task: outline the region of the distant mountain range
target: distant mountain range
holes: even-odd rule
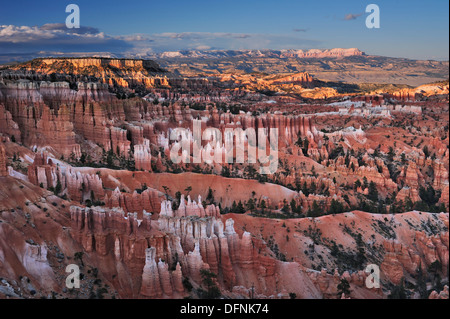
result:
[[[151,58],[161,59],[186,58],[203,58],[207,59],[216,58],[325,58],[329,57],[331,58],[351,56],[360,56],[365,55],[365,53],[356,48],[345,49],[339,48],[332,49],[327,49],[323,50],[317,49],[313,49],[305,51],[301,50],[224,50],[195,50],[173,51],[169,51],[150,55]]]
[[[366,54],[357,48],[343,49],[338,47],[333,49],[313,49],[304,51],[291,49],[287,50],[196,50],[166,51],[165,52],[140,54],[138,55],[130,55],[116,54],[109,52],[88,52],[84,53],[76,52],[71,53],[51,52],[38,52],[22,54],[0,54],[0,63],[9,63],[22,62],[36,58],[49,57],[95,57],[118,58],[164,59],[191,59],[195,58],[206,59],[235,58],[328,58],[334,58],[350,56],[361,56]]]

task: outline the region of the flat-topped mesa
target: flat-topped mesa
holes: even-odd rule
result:
[[[272,85],[273,84],[279,84],[288,83],[293,84],[308,85],[308,84],[313,82],[315,80],[314,79],[310,74],[306,72],[301,72],[303,73],[290,74],[286,76],[274,79],[275,80],[270,81]]]
[[[117,69],[131,69],[137,71],[145,71],[149,73],[163,73],[168,72],[163,69],[155,62],[150,60],[105,58],[98,57],[73,58],[67,57],[69,58],[40,58],[14,66],[12,69],[19,70],[33,70],[37,72],[47,73],[58,72],[58,71],[63,73],[69,71],[69,67],[72,74],[82,73],[86,67],[87,68],[95,67],[99,70],[94,70],[100,73],[102,69],[116,68]]]

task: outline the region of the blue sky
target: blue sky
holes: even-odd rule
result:
[[[276,49],[347,48],[356,47],[369,54],[422,59],[449,60],[449,4],[447,0],[411,1],[401,0],[348,0],[344,1],[312,0],[305,1],[295,0],[258,1],[248,0],[200,0],[94,1],[77,0],[67,1],[34,0],[30,1],[3,1],[0,11],[0,54],[21,54],[41,51],[50,52],[110,52],[118,54],[131,54],[144,56],[153,52],[193,49]],[[82,28],[76,31],[65,28],[64,24],[67,14],[64,9],[70,2],[80,6]],[[367,29],[365,25],[365,7],[371,3],[378,4],[381,12],[381,29]]]

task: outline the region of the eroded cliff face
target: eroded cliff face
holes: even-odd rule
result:
[[[449,236],[448,232],[429,236],[423,232],[417,231],[414,237],[415,241],[415,246],[410,246],[406,244],[401,244],[394,241],[385,241],[384,246],[386,254],[382,264],[381,268],[391,282],[397,285],[401,283],[402,279],[406,276],[416,274],[420,268],[423,273],[427,273],[428,269],[432,264],[437,262],[440,266],[438,272],[443,273],[447,272],[449,259],[448,254]]]
[[[15,66],[2,73],[2,77],[9,80],[30,79],[33,81],[64,81],[70,83],[71,86],[76,87],[78,82],[88,83],[93,83],[97,82],[109,87],[110,91],[117,93],[142,93],[154,88],[170,88],[172,87],[185,89],[206,88],[210,87],[210,83],[205,79],[198,78],[194,79],[184,78],[176,76],[160,67],[156,62],[150,60],[130,59],[121,59],[88,57],[86,58],[39,58]]]
[[[68,83],[64,82],[51,83],[47,82],[18,82],[0,86],[0,106],[4,112],[1,132],[14,136],[15,140],[20,141],[30,147],[51,147],[54,151],[67,158],[73,157],[78,159],[81,155],[81,149],[77,139],[77,135],[98,144],[106,151],[113,150],[121,155],[128,156],[131,143],[127,139],[127,131],[115,126],[122,124],[125,119],[124,109],[130,108],[128,100],[118,100],[108,92],[107,86],[94,83],[78,83],[78,92],[70,88]],[[141,105],[142,101],[136,101],[137,106]]]
[[[166,298],[186,296],[190,293],[183,286],[181,277],[187,277],[196,288],[202,285],[201,269],[207,269],[218,275],[217,280],[222,293],[231,296],[244,296],[249,297],[251,288],[258,298],[288,297],[290,291],[303,298],[319,298],[325,295],[331,297],[336,295],[337,289],[334,284],[345,277],[358,291],[363,288],[367,274],[361,271],[353,274],[345,273],[341,275],[336,271],[332,274],[308,271],[300,262],[280,262],[264,241],[245,231],[240,234],[236,233],[233,218],[226,218],[225,226],[214,204],[204,208],[188,198],[187,204],[182,197],[179,208],[173,212],[170,202],[163,201],[159,219],[153,222],[145,212],[142,220],[136,219],[136,215],[130,214],[126,217],[121,210],[100,210],[71,208],[71,218],[73,225],[73,235],[89,253],[97,254],[108,260],[115,259],[114,263],[106,262],[98,268],[117,279],[122,289],[136,297]],[[124,286],[124,282],[133,282],[134,287]],[[105,265],[114,265],[116,269],[105,269]],[[377,297],[379,292],[374,293],[366,293]]]
[[[168,84],[167,79],[165,75],[167,72],[159,67],[157,63],[149,60],[116,59],[102,58],[44,58],[33,60],[27,63],[20,64],[11,69],[21,71],[36,76],[36,74],[53,74],[57,78],[64,78],[66,74],[74,82],[81,79],[87,75],[94,78],[98,81],[109,85],[112,87],[120,87],[133,89],[139,86],[146,88],[150,88],[155,86]]]
[[[8,175],[7,172],[7,160],[6,151],[3,145],[3,143],[4,142],[0,141],[0,176],[2,176],[3,177]]]
[[[182,283],[182,277],[186,277],[197,287],[202,285],[201,269],[207,269],[218,275],[218,281],[221,287],[231,290],[235,286],[249,286],[250,280],[261,276],[257,288],[260,293],[273,294],[278,291],[272,289],[275,279],[276,259],[269,257],[269,253],[262,243],[254,240],[250,234],[246,233],[240,238],[234,230],[232,219],[227,220],[225,228],[217,208],[212,204],[205,209],[189,199],[186,204],[183,197],[179,209],[172,211],[170,202],[163,201],[159,220],[151,220],[150,215],[144,211],[142,219],[137,219],[137,214],[125,214],[119,210],[107,210],[71,208],[71,216],[74,238],[81,243],[87,252],[100,255],[104,259],[113,259],[116,269],[110,269],[100,266],[108,275],[117,276],[125,293],[132,293],[134,297],[182,297],[188,294]],[[134,282],[132,286],[123,287],[128,280]],[[123,265],[120,272],[118,264]]]
[[[205,273],[215,274],[214,282],[223,297],[288,298],[294,294],[299,298],[384,298],[405,281],[410,288],[424,279],[435,293],[421,291],[421,297],[442,298],[447,293],[432,281],[448,278],[448,239],[449,171],[448,126],[444,115],[449,113],[444,90],[406,90],[399,94],[383,92],[352,97],[335,97],[330,100],[306,102],[299,92],[320,96],[321,84],[306,73],[275,75],[220,75],[192,78],[160,77],[150,62],[132,60],[70,59],[49,59],[18,66],[19,70],[1,71],[0,90],[0,269],[0,294],[16,297],[70,297],[167,298],[202,297],[206,288],[203,281]],[[258,135],[254,141],[239,130],[261,130],[267,135],[278,130],[277,170],[274,174],[260,175],[260,163],[248,163],[256,144],[270,144],[267,137]],[[80,290],[65,290],[65,265],[79,264],[84,277]],[[381,289],[367,289],[365,268],[370,263],[381,268]],[[210,129],[223,139],[193,141],[195,125]],[[226,144],[233,142],[233,160],[242,151],[245,163],[225,163]],[[349,295],[338,294],[338,285],[345,278],[352,289]],[[193,163],[194,149],[216,161]],[[185,162],[171,162],[171,149],[184,146],[178,153]],[[185,139],[175,140],[169,138],[176,128]],[[136,98],[120,93],[118,87],[137,93]],[[408,288],[408,297],[417,298],[417,292]]]
[[[182,298],[194,294],[197,289],[203,287],[201,269],[217,273],[217,284],[222,295],[231,297],[288,298],[290,293],[295,293],[298,298],[338,298],[337,286],[343,278],[351,284],[351,298],[381,298],[403,279],[415,275],[419,268],[426,272],[437,260],[441,268],[437,270],[444,277],[448,266],[448,214],[434,214],[414,212],[396,215],[380,215],[357,212],[314,218],[282,220],[261,218],[235,214],[221,215],[216,205],[203,206],[201,196],[196,201],[182,195],[177,209],[172,209],[172,201],[162,200],[158,214],[148,213],[145,208],[139,213],[127,213],[117,204],[110,204],[113,208],[70,206],[73,202],[64,201],[46,190],[12,177],[0,177],[5,179],[2,183],[0,236],[1,254],[0,272],[12,290],[11,295],[32,296],[29,290],[40,291],[36,296],[48,296],[53,290],[57,295],[69,296],[64,287],[65,278],[64,269],[66,264],[77,263],[86,275],[86,284],[76,295],[81,298],[90,296],[89,278],[94,274],[109,286],[108,295],[123,298]],[[382,289],[368,289],[365,284],[366,277],[365,266],[371,263],[381,266]],[[154,190],[148,189],[139,194],[135,193],[129,202],[117,194],[110,197],[125,201],[127,211],[130,203],[141,203],[146,207],[152,207]],[[29,287],[20,282],[19,275],[30,279]],[[186,279],[195,288],[191,292],[186,285]],[[362,248],[364,258],[357,257]],[[26,202],[25,206],[16,206],[20,202]],[[139,210],[139,204],[131,208]]]

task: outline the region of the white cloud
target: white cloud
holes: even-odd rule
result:
[[[106,34],[93,27],[84,26],[78,29],[69,29],[60,23],[53,23],[40,26],[24,26],[0,25],[0,51],[4,54],[14,54],[18,53],[27,54],[40,51],[49,52],[61,52],[65,53],[72,52],[110,52],[117,55],[128,56],[132,55],[141,56],[149,55],[155,52],[186,50],[209,50],[213,49],[221,50],[256,49],[303,49],[316,47],[322,42],[311,39],[303,39],[297,36],[287,36],[267,34],[230,33],[220,32],[176,32],[152,34],[135,34],[115,36]]]
[[[118,50],[122,50],[131,48],[132,44],[118,37],[109,36],[95,28],[89,27],[82,27],[78,29],[67,29],[64,24],[46,24],[42,26],[26,26],[0,25],[0,48],[3,53],[15,53],[35,51],[75,51],[79,50],[81,51]]]

